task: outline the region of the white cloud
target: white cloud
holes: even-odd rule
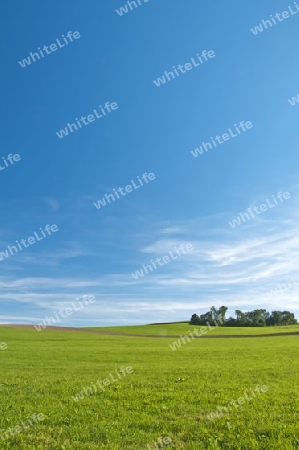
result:
[[[267,297],[267,292],[292,277],[299,277],[299,227],[295,211],[285,209],[283,217],[271,220],[264,216],[262,220],[249,222],[235,230],[229,229],[224,212],[217,216],[197,220],[155,224],[156,230],[150,229],[136,235],[134,240],[135,248],[126,249],[117,256],[117,271],[112,272],[104,267],[107,272],[96,276],[94,272],[87,277],[81,276],[57,277],[14,277],[10,275],[0,279],[1,294],[0,299],[1,304],[9,305],[17,301],[23,309],[19,317],[26,317],[24,309],[31,306],[35,316],[41,317],[45,312],[61,308],[82,295],[91,294],[97,298],[97,303],[73,320],[78,323],[92,321],[100,323],[129,323],[131,317],[133,322],[180,320],[189,319],[190,313],[202,311],[213,305],[227,305],[230,310],[243,308],[247,310],[262,306],[268,309],[288,309],[299,312],[298,299],[299,289],[295,287],[272,298]],[[144,264],[148,264],[151,258],[164,256],[183,243],[193,244],[193,250],[138,280],[133,280],[130,274],[138,270]],[[82,257],[90,255],[97,258],[100,253],[93,250],[86,250],[74,241],[69,244],[67,248],[55,252],[47,258],[57,261],[69,258],[73,261],[80,262]],[[103,239],[103,245],[107,246],[108,242]],[[37,263],[39,258],[33,255]]]

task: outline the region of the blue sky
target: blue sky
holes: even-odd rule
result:
[[[21,3],[13,0],[3,5],[1,19],[1,161],[11,153],[20,155],[21,160],[0,171],[1,199],[0,253],[48,225],[57,224],[58,232],[0,261],[0,323],[36,323],[84,295],[95,295],[96,302],[69,316],[62,324],[72,326],[117,325],[186,320],[195,312],[201,313],[213,306],[228,305],[230,315],[237,309],[289,309],[299,317],[297,285],[271,298],[266,293],[292,277],[298,277],[298,184],[299,104],[292,107],[287,100],[299,94],[298,65],[298,29],[299,13],[256,35],[249,30],[294,3],[280,0],[260,2],[214,2],[151,0],[120,17],[115,11],[125,4],[125,0],[89,1],[87,7],[79,0]],[[242,121],[252,121],[252,128],[197,158],[190,151]],[[175,66],[187,63],[205,50],[213,50],[216,57],[157,88],[153,81]],[[79,117],[87,116],[107,102],[117,102],[118,109],[61,139],[55,134]],[[183,243],[193,244],[193,250],[137,280],[130,275],[153,259],[165,256]],[[234,228],[227,223],[250,207],[261,204],[281,192],[290,192],[289,199]],[[146,173],[155,173],[154,180],[98,210],[93,203]],[[78,31],[81,37],[23,68],[18,62],[45,45],[49,46],[69,31]]]

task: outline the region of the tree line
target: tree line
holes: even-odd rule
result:
[[[265,309],[257,309],[252,311],[244,312],[240,310],[235,310],[236,317],[230,317],[226,320],[226,312],[228,308],[226,306],[222,306],[217,310],[213,305],[208,312],[199,316],[197,314],[193,314],[189,323],[193,325],[198,325],[215,324],[219,326],[238,327],[257,327],[266,326],[289,325],[297,324],[298,323],[293,313],[286,311],[273,311],[270,313]]]

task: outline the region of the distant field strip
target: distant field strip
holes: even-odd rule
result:
[[[47,326],[47,329],[42,331],[62,331],[97,334],[116,336],[138,337],[155,338],[181,338],[179,334],[174,335],[170,334],[156,334],[134,333],[113,331],[97,328],[85,328],[63,327]],[[194,336],[195,339],[212,339],[235,338],[250,338],[269,337],[292,336],[299,335],[299,327],[298,325],[293,327],[284,327],[287,328],[296,328],[298,331],[281,330],[280,332],[269,333],[263,332],[258,334],[248,333],[241,334],[239,327],[238,330],[239,334],[226,334],[227,328],[219,327],[218,333],[213,335],[214,330],[210,332],[210,335]],[[34,325],[0,325],[0,327],[11,328],[34,329]],[[258,328],[253,327],[249,330],[257,331]],[[230,328],[229,331],[235,331],[235,328]],[[267,332],[269,327],[265,327]],[[134,328],[133,326],[126,328]],[[247,332],[248,328],[244,328]]]

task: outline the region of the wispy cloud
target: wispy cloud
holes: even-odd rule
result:
[[[57,199],[51,198],[47,198],[49,199],[46,199],[47,204],[50,206],[53,212],[56,212],[60,210],[60,204]]]
[[[109,258],[105,267],[97,274],[97,270],[91,270],[88,276],[75,276],[61,277],[54,271],[52,276],[28,277],[13,277],[12,272],[5,278],[0,278],[1,289],[0,303],[5,305],[22,304],[25,309],[20,313],[20,317],[27,317],[28,308],[34,312],[34,316],[41,316],[56,308],[64,308],[68,303],[85,294],[93,294],[99,301],[81,316],[72,318],[77,324],[93,323],[141,323],[143,312],[147,312],[146,321],[188,319],[191,313],[209,308],[212,304],[216,305],[227,304],[230,313],[239,308],[250,309],[261,305],[269,309],[290,309],[298,314],[299,308],[297,301],[299,290],[297,286],[270,299],[267,292],[290,277],[298,276],[299,258],[299,227],[294,203],[285,209],[283,217],[274,217],[245,223],[241,230],[228,230],[226,226],[229,212],[198,219],[156,223],[152,226],[144,226],[143,230],[135,234],[131,231],[127,231],[128,243],[122,246],[122,251],[114,252],[114,271],[109,271]],[[84,257],[92,258],[96,265],[102,251],[115,237],[115,233],[110,231],[89,249],[75,240],[42,258],[30,254],[31,263],[41,263],[46,268],[67,260],[76,265],[77,271],[84,267]],[[130,274],[137,267],[145,263],[145,254],[148,258],[160,257],[182,244],[190,242],[194,249],[172,263],[164,266],[157,271],[134,281]],[[112,223],[116,228],[120,225],[116,221]]]

